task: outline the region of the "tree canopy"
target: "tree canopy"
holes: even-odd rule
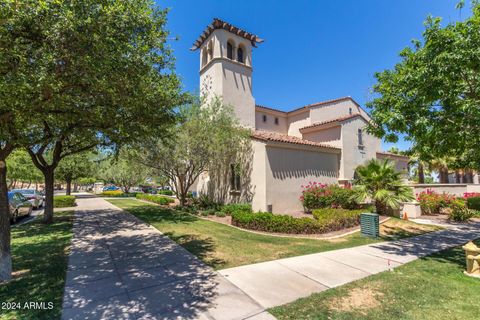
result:
[[[472,6],[472,16],[461,22],[450,23],[443,27],[440,18],[428,17],[425,23],[426,27],[422,41],[415,40],[412,47],[407,47],[400,52],[401,61],[392,68],[375,74],[377,82],[373,87],[375,98],[367,104],[372,108],[371,114],[373,122],[369,129],[378,136],[384,137],[388,141],[397,142],[399,133],[406,134],[407,138],[415,142],[417,152],[421,151],[421,160],[428,161],[436,157],[451,156],[461,160],[463,167],[480,168],[480,155],[476,150],[480,142],[480,68],[480,7],[475,1]]]
[[[220,98],[213,98],[208,101],[198,101],[179,109],[179,124],[171,128],[167,136],[142,144],[139,154],[141,162],[152,168],[160,175],[167,178],[183,206],[186,202],[187,194],[190,188],[197,180],[202,173],[208,171],[212,182],[215,177],[226,179],[227,185],[229,180],[229,172],[231,164],[241,163],[242,156],[249,145],[248,141],[249,131],[240,126],[237,119],[232,117],[233,113],[231,107],[224,104]],[[237,168],[240,174],[241,168]]]

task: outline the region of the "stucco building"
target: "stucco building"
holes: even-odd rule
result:
[[[202,96],[213,95],[220,96],[225,103],[233,106],[235,113],[242,125],[251,129],[252,149],[251,168],[248,179],[248,184],[235,183],[236,179],[232,179],[231,192],[233,198],[250,200],[255,211],[289,212],[303,210],[299,199],[301,192],[301,186],[313,181],[331,184],[337,183],[343,184],[353,179],[355,168],[369,159],[378,158],[389,158],[394,159],[399,170],[407,170],[407,158],[382,152],[380,139],[368,134],[364,129],[370,118],[367,112],[349,96],[295,108],[287,112],[257,104],[253,95],[252,73],[253,69],[252,49],[264,41],[259,37],[218,19],[214,19],[191,48],[200,52],[200,92]],[[209,181],[208,173],[202,175],[196,187],[199,193],[204,192]]]

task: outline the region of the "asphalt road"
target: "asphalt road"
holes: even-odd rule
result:
[[[43,208],[39,209],[35,209],[32,212],[30,216],[28,216],[22,217],[17,219],[17,222],[12,225],[12,227],[23,224],[28,223],[34,220],[38,216],[43,214]]]

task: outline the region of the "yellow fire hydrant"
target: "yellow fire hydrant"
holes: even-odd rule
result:
[[[476,277],[480,278],[480,247],[477,246],[472,242],[471,241],[462,247],[465,251],[466,257],[466,263],[467,267],[465,272],[463,273],[469,276]]]

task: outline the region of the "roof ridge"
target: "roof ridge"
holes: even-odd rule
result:
[[[190,49],[193,51],[199,48],[203,43],[210,35],[214,30],[219,29],[223,29],[235,34],[248,40],[250,40],[253,47],[256,47],[256,43],[261,43],[265,41],[256,35],[252,33],[248,32],[241,28],[235,26],[221,19],[217,18],[213,18],[212,22],[208,25],[194,43]]]
[[[341,101],[346,100],[350,100],[358,106],[361,107],[351,96],[345,96],[343,97],[337,98],[318,102],[302,106],[294,109],[290,111],[284,111],[270,107],[268,107],[261,105],[256,105],[256,107],[258,107],[272,110],[288,114],[291,113],[298,111],[302,109],[307,109],[313,107],[322,105]]]
[[[318,126],[324,125],[330,123],[346,120],[359,116],[363,118],[368,121],[361,113],[356,113],[344,116],[343,116],[328,120],[320,122],[313,123],[307,126],[301,128],[298,130],[302,130],[312,128]]]

